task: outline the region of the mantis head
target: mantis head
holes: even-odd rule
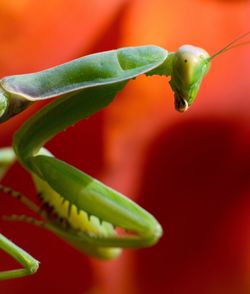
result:
[[[223,48],[211,56],[203,49],[189,45],[185,45],[180,47],[177,52],[173,54],[173,59],[171,79],[170,84],[173,91],[174,91],[175,107],[179,112],[185,112],[191,105],[195,99],[199,89],[201,82],[203,78],[210,68],[211,60],[215,57],[233,48],[240,46],[245,45],[250,43],[249,41],[235,44],[240,40],[250,34],[250,32],[248,32],[242,35],[241,35],[232,41]]]
[[[174,55],[173,60],[172,77],[170,83],[171,87],[174,92],[175,107],[177,111],[182,112],[186,111],[193,102],[197,94],[200,87],[201,82],[203,78],[208,71],[210,66],[209,54],[203,49],[189,45],[185,45],[180,47]]]

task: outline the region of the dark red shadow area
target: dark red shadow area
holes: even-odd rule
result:
[[[196,294],[200,293],[237,294],[249,293],[244,285],[247,252],[241,251],[248,246],[241,243],[241,249],[236,247],[239,242],[231,242],[232,236],[238,239],[237,228],[233,233],[228,225],[228,220],[235,217],[234,211],[242,202],[249,191],[250,175],[250,150],[249,129],[242,131],[242,126],[233,120],[204,118],[205,119],[195,119],[175,124],[164,131],[151,146],[144,172],[140,194],[140,204],[155,215],[162,225],[165,233],[158,245],[152,248],[138,251],[136,255],[137,261],[136,277],[141,293]],[[244,225],[243,234],[247,235],[249,224]]]

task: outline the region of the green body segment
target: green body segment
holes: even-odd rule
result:
[[[139,47],[131,47],[94,54],[74,60],[70,62],[36,73],[4,77],[0,82],[0,123],[6,120],[27,108],[33,102],[59,96],[63,97],[64,95],[82,90],[88,88],[94,88],[100,86],[126,81],[151,70],[162,64],[168,55],[168,51],[156,46],[143,46]]]
[[[56,67],[33,74],[27,74],[7,77],[1,80],[1,85],[7,92],[27,99],[33,101],[50,98],[60,95],[60,96],[91,87],[92,88],[98,86],[112,84],[128,80],[134,78],[139,75],[147,72],[159,66],[165,60],[168,55],[167,51],[157,46],[142,46],[140,47],[132,47],[98,53],[83,57]]]

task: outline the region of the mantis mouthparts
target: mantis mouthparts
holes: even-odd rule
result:
[[[174,99],[175,109],[179,112],[184,112],[188,110],[189,106],[187,100],[182,97],[176,93],[175,92]]]

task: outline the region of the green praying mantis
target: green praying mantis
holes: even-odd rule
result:
[[[44,147],[45,143],[58,133],[74,123],[95,113],[102,109],[112,102],[116,95],[131,80],[142,74],[149,76],[158,75],[171,76],[170,85],[174,93],[174,101],[176,110],[184,112],[191,106],[197,95],[202,80],[208,71],[212,60],[216,56],[236,46],[235,43],[250,33],[250,31],[234,40],[218,52],[211,56],[203,49],[189,45],[185,45],[179,48],[175,54],[157,46],[144,46],[123,48],[91,55],[40,72],[6,77],[0,80],[0,122],[4,122],[25,109],[36,101],[59,97],[49,104],[23,124],[14,137],[13,148],[6,148],[0,149],[0,179],[3,177],[13,162],[17,159],[32,176],[37,192],[43,203],[41,207],[32,202],[22,194],[0,184],[0,190],[18,199],[30,209],[42,217],[42,221],[22,215],[13,215],[6,218],[10,221],[23,221],[43,227],[89,255],[104,259],[112,259],[118,256],[123,248],[135,248],[153,246],[162,236],[162,227],[153,216],[131,200],[95,179],[70,165],[56,158]],[[0,279],[8,279],[22,277],[36,272],[40,263],[29,254],[9,240],[4,235],[0,234],[0,248],[9,254],[21,264],[22,268],[0,272]]]

